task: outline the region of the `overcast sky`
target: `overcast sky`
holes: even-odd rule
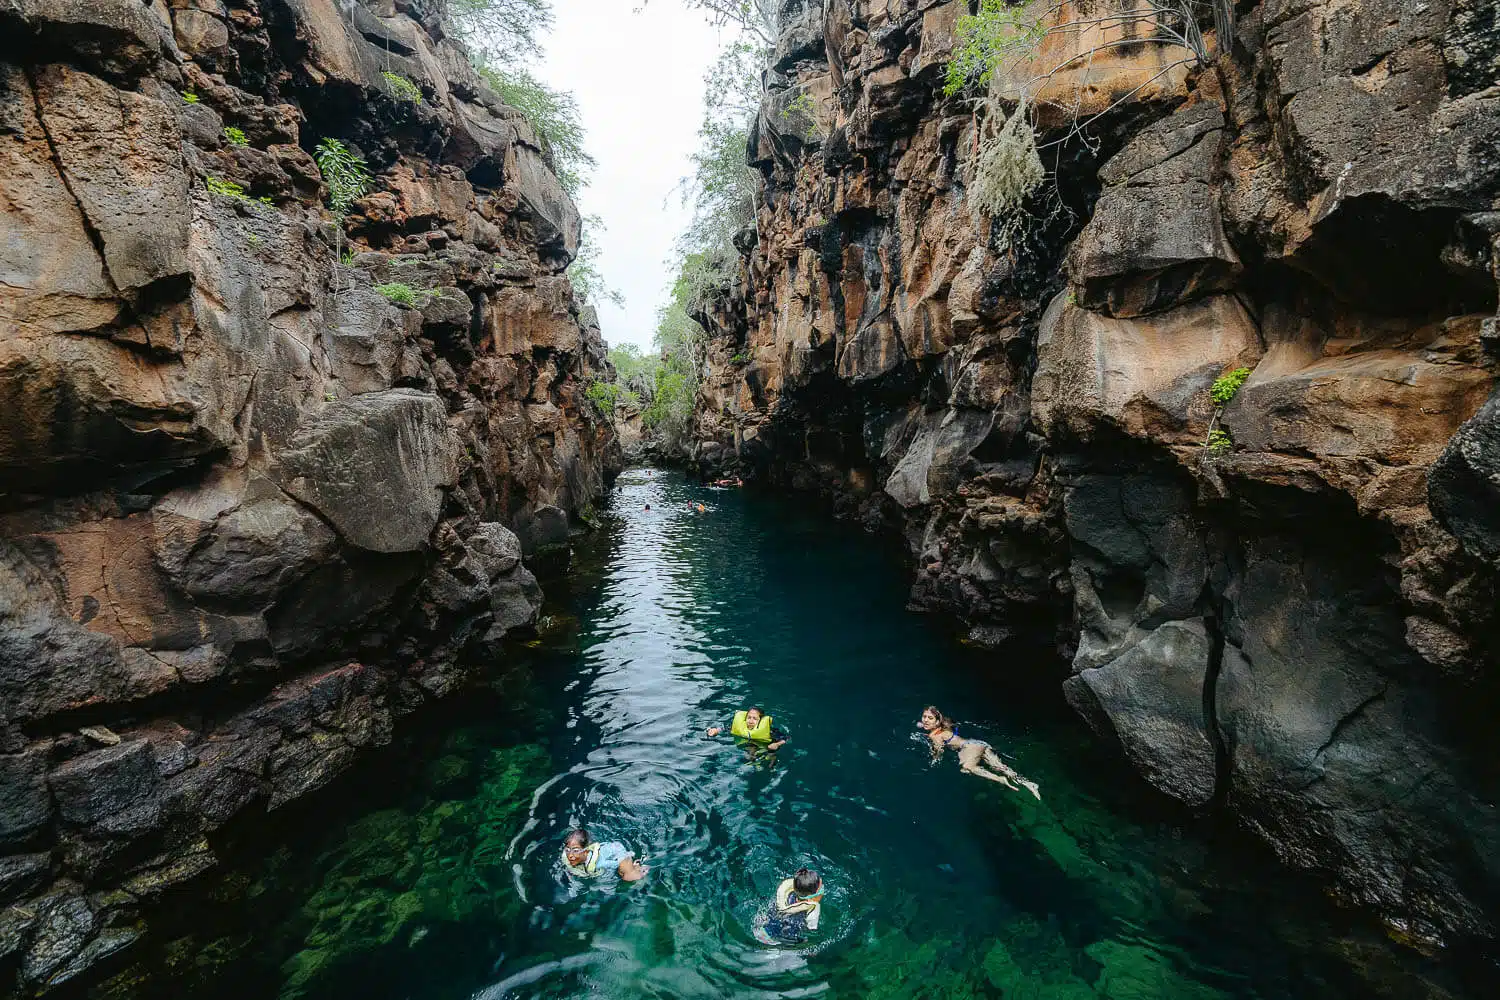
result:
[[[600,265],[606,283],[625,294],[625,308],[599,304],[604,337],[612,345],[627,341],[649,348],[657,306],[664,300],[673,241],[688,219],[675,187],[690,168],[688,157],[696,147],[704,87],[703,77],[718,49],[720,33],[678,0],[652,0],[641,13],[634,13],[641,0],[554,0],[556,26],[547,41],[547,57],[538,74],[549,85],[575,93],[587,133],[587,148],[599,164],[580,200],[583,213],[600,215],[607,229],[593,235],[603,250]]]

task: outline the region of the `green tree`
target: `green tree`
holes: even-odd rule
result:
[[[487,63],[478,66],[479,73],[505,103],[522,112],[538,136],[551,151],[556,173],[565,190],[576,199],[596,161],[586,150],[585,132],[575,98],[571,93],[548,86],[524,68],[509,68]]]
[[[679,259],[679,285],[685,280],[683,306],[689,312],[715,290],[728,286],[739,269],[740,253],[733,243],[736,234],[755,222],[759,176],[748,165],[746,152],[751,126],[760,106],[761,92],[758,69],[768,54],[765,49],[742,40],[727,46],[706,76],[705,109],[698,150],[692,154],[693,173],[680,184],[684,200],[692,209],[691,219],[675,245]]]
[[[579,299],[596,305],[605,300],[623,308],[625,300],[621,292],[607,284],[598,266],[601,250],[594,235],[605,228],[600,216],[590,215],[583,219],[582,233],[576,257],[566,272]]]
[[[551,0],[446,0],[446,20],[456,37],[465,43],[471,52],[482,55],[490,62],[508,64],[524,59],[540,57],[542,49],[541,40],[552,27],[554,20]]]

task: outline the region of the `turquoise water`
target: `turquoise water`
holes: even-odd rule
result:
[[[872,542],[790,502],[693,486],[673,474],[635,470],[623,477],[567,584],[554,586],[542,639],[314,802],[264,825],[242,826],[225,846],[229,869],[168,910],[151,942],[93,996],[380,998],[1016,997],[1196,999],[1465,995],[1455,972],[1388,944],[1370,927],[1273,869],[1253,844],[1174,812],[1110,758],[1099,755],[1056,695],[1057,663],[1044,656],[1009,658],[967,652],[949,643],[938,623],[904,612],[905,580],[899,561]],[[913,723],[929,701],[960,719],[963,734],[988,740],[1042,787],[1042,801],[960,774],[952,755],[934,762]],[[801,947],[767,947],[752,932],[779,881],[802,864],[822,870],[828,887],[821,934]],[[648,857],[649,877],[634,886],[571,883],[557,868],[561,835],[577,822]],[[793,738],[772,762],[702,732],[748,703],[764,704]]]

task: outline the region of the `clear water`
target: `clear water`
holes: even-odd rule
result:
[[[972,654],[949,643],[937,623],[904,612],[904,572],[888,552],[792,502],[694,486],[669,473],[637,471],[624,476],[568,585],[555,588],[545,636],[489,685],[475,689],[300,811],[237,832],[228,871],[172,907],[151,942],[93,996],[405,998],[1035,997],[1185,1000],[1492,995],[1473,976],[1401,949],[1275,869],[1244,839],[1173,812],[1091,743],[1056,695],[1056,662]],[[930,701],[962,720],[962,733],[990,741],[1042,787],[1042,801],[959,773],[954,757],[933,761],[913,722]],[[828,887],[822,933],[801,947],[764,946],[751,931],[780,880],[803,864],[823,871]],[[572,885],[557,867],[561,835],[578,822],[647,856],[651,874],[636,885]],[[793,737],[773,765],[702,731],[748,703],[764,704]]]

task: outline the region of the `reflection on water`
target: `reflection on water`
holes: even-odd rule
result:
[[[1326,996],[1466,996],[1458,985],[1437,986],[1434,970],[1271,870],[1249,844],[1170,812],[1112,761],[1094,756],[1074,719],[1028,690],[1055,691],[1056,664],[1042,656],[1014,662],[952,648],[930,623],[903,612],[903,575],[873,545],[785,502],[690,486],[674,475],[635,471],[620,482],[603,533],[587,544],[566,596],[556,586],[545,636],[488,686],[464,697],[342,783],[338,791],[261,830],[241,829],[232,870],[168,914],[147,949],[95,996],[378,998],[1000,997],[1216,1000]],[[1042,801],[958,773],[956,759],[933,761],[913,722],[929,701],[962,719],[964,734],[987,739],[1042,785]],[[752,932],[780,880],[803,864],[823,872],[827,888],[821,932],[803,945],[767,947]],[[557,863],[562,835],[578,823],[645,856],[651,874],[635,885],[570,880]],[[772,759],[702,733],[751,703],[765,705],[793,741]]]

